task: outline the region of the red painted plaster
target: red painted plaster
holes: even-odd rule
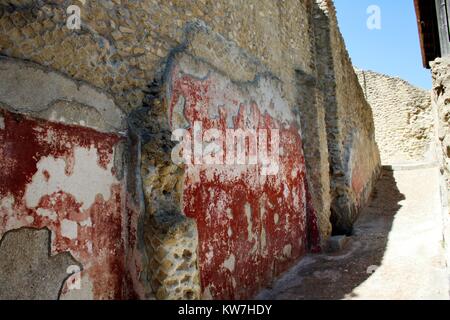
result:
[[[249,122],[259,129],[268,129],[270,135],[272,129],[280,129],[280,145],[283,151],[280,160],[280,169],[278,175],[269,177],[264,181],[259,180],[261,168],[257,165],[247,165],[240,176],[236,177],[234,171],[243,169],[232,166],[218,170],[203,164],[198,170],[187,167],[184,191],[184,214],[196,220],[199,234],[199,261],[202,290],[211,294],[213,299],[242,299],[249,298],[287,269],[310,249],[318,252],[318,234],[315,215],[311,198],[308,194],[305,173],[305,163],[299,129],[294,122],[287,124],[273,118],[254,102],[238,101],[237,87],[232,85],[227,88],[234,88],[220,93],[220,100],[235,106],[236,114],[233,121],[234,129],[245,129]],[[221,107],[212,105],[218,90],[209,90],[220,81],[215,77],[199,80],[184,74],[175,66],[171,73],[171,91],[169,99],[169,119],[173,126],[174,108],[183,96],[185,102],[183,113],[189,125],[191,134],[194,121],[201,121],[204,129],[214,128],[220,130],[224,135],[227,128],[227,115],[223,109],[219,109],[219,117],[211,117],[207,110],[212,107]],[[244,110],[250,110],[251,119],[245,117]],[[248,207],[251,211],[251,222],[247,221]],[[273,101],[268,101],[268,108],[274,108]],[[229,267],[234,258],[234,267]],[[193,176],[198,173],[199,177]]]
[[[36,173],[38,160],[50,156],[56,159],[64,159],[66,164],[65,174],[69,176],[73,174],[74,158],[74,148],[95,149],[98,157],[98,166],[106,171],[113,158],[113,148],[121,140],[117,135],[101,133],[91,129],[37,120],[0,109],[0,116],[4,117],[5,129],[0,131],[0,199],[8,197],[14,200],[12,213],[5,207],[0,207],[0,237],[9,230],[24,227],[42,228],[47,227],[52,233],[52,252],[56,253],[68,251],[81,263],[93,286],[93,298],[98,299],[123,299],[125,266],[125,252],[123,238],[123,187],[119,182],[111,185],[111,199],[104,199],[100,194],[96,196],[95,201],[88,209],[82,209],[83,205],[72,195],[62,190],[42,197],[36,209],[27,207],[24,197],[27,187]],[[69,220],[77,224],[77,239],[70,239],[62,236],[61,225],[63,220]],[[38,214],[38,209],[56,213],[56,219]],[[43,171],[44,178],[48,181],[51,177],[49,171]],[[90,217],[91,225],[83,224]],[[68,290],[64,288],[63,294]]]

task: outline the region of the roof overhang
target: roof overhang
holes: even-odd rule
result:
[[[435,1],[433,0],[414,0],[416,14],[421,48],[422,54],[423,64],[425,68],[430,68],[429,63],[442,55],[441,54],[439,36],[439,32]]]

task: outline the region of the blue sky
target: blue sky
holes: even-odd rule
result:
[[[393,76],[398,76],[419,87],[426,89],[431,89],[431,78],[430,71],[423,68],[413,0],[335,0],[340,29],[343,35],[350,55],[355,66],[361,69],[371,70]],[[377,5],[381,10],[381,30],[367,28],[367,21],[370,16],[367,12],[367,8],[372,5]]]

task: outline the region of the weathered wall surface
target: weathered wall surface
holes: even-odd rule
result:
[[[167,130],[168,136],[143,144],[143,183],[148,212],[154,217],[147,227],[148,256],[159,256],[153,262],[157,265],[167,267],[149,271],[158,298],[182,298],[197,297],[223,299],[249,298],[293,263],[310,248],[316,249],[319,241],[314,208],[307,194],[306,169],[304,161],[298,115],[294,113],[295,97],[289,96],[283,83],[267,70],[262,63],[200,22],[187,27],[185,43],[172,53],[163,82],[163,99],[156,99],[151,103],[163,107],[159,117],[167,117],[167,123],[155,124],[167,129],[153,130],[160,134]],[[268,130],[267,144],[272,140],[270,128],[281,130],[280,143],[281,154],[276,172],[270,176],[263,174],[259,164],[237,163],[209,165],[203,162],[176,167],[169,155],[154,145],[169,138],[174,130],[184,128],[195,137],[195,122],[200,123],[203,131],[214,128],[224,136],[227,130]],[[222,161],[234,151],[225,147]],[[246,155],[254,155],[254,150],[248,149]],[[191,249],[198,244],[198,254]],[[174,226],[167,226],[167,220],[172,222]],[[172,245],[176,238],[179,245]],[[232,150],[238,144],[232,142]]]
[[[0,181],[0,238],[10,231],[21,235],[23,228],[48,229],[51,233],[50,253],[37,249],[34,254],[24,255],[20,248],[27,245],[19,241],[32,236],[18,236],[2,243],[2,253],[9,252],[7,265],[0,270],[3,285],[11,288],[8,294],[20,296],[30,284],[14,266],[27,265],[27,258],[34,262],[31,268],[34,274],[47,271],[47,281],[58,289],[51,298],[85,298],[106,299],[125,298],[129,292],[125,281],[129,278],[125,269],[126,257],[127,232],[137,226],[128,226],[124,216],[125,198],[122,151],[126,142],[119,132],[123,125],[123,115],[109,97],[83,84],[78,84],[56,73],[45,71],[39,66],[10,59],[2,58],[0,62]],[[60,263],[47,270],[51,264],[41,258],[46,256],[70,253],[76,262],[62,267]],[[36,286],[35,296],[30,292],[28,298],[44,299],[49,297],[44,289],[41,294]],[[41,237],[36,234],[36,247],[48,248],[48,241]],[[70,290],[77,285],[81,283],[81,289]],[[62,281],[71,275],[67,282]]]
[[[384,165],[397,164],[402,164],[414,162],[428,162],[435,161],[435,139],[434,116],[430,92],[413,86],[403,80],[368,71],[356,70],[358,78],[366,97],[372,108],[375,124],[376,140],[380,149],[381,159]]]
[[[74,257],[85,269],[82,274],[85,292],[95,298],[114,298],[121,297],[122,285],[124,250],[121,240],[122,224],[122,205],[123,197],[121,185],[114,175],[112,167],[114,154],[113,149],[118,142],[118,137],[104,134],[97,134],[90,130],[64,126],[32,120],[16,114],[4,111],[0,114],[4,122],[4,128],[0,134],[2,163],[0,168],[2,184],[1,189],[1,223],[0,236],[8,231],[25,227],[41,228],[48,227],[52,232],[52,253],[71,252]],[[92,288],[90,293],[87,287],[88,282]],[[15,264],[21,264],[19,259]]]
[[[123,131],[121,112],[128,118],[129,159],[125,183],[120,175],[115,178],[126,184],[126,195],[120,200],[126,203],[124,246],[127,272],[139,297],[151,298],[154,293],[157,298],[248,297],[302,255],[315,234],[324,242],[331,233],[330,215],[332,210],[336,232],[348,231],[371,190],[379,166],[370,109],[365,101],[339,33],[331,1],[296,0],[176,1],[155,0],[125,1],[67,1],[30,1],[19,7],[12,5],[0,6],[0,54],[42,65],[43,74],[30,75],[37,79],[49,71],[56,71],[75,81],[77,90],[66,90],[66,85],[35,84],[41,91],[61,96],[60,102],[51,104],[46,100],[37,100],[39,107],[10,109],[11,100],[18,105],[28,96],[10,94],[15,86],[4,87],[5,109],[39,118],[90,127],[103,134],[117,134]],[[259,121],[267,110],[269,123],[280,127],[290,140],[282,149],[285,154],[297,155],[289,162],[283,162],[278,176],[264,183],[254,178],[255,167],[225,171],[220,181],[214,180],[211,168],[194,169],[208,172],[193,182],[190,170],[172,162],[171,152],[176,143],[171,141],[172,121],[186,118],[185,125],[198,118],[223,130],[216,114],[221,104],[228,104],[229,112],[237,117],[240,103]],[[66,8],[72,4],[80,5],[83,27],[78,31],[68,30]],[[103,94],[93,102],[86,98],[85,84]],[[227,94],[224,98],[204,86],[209,80],[213,86],[225,88]],[[245,277],[242,273],[255,274],[254,268],[262,272],[259,279]],[[212,114],[190,113],[199,108],[211,109]],[[179,52],[192,58],[189,63],[181,63]],[[212,238],[211,229],[222,236],[222,242]],[[271,110],[271,104],[284,110],[282,115]],[[182,81],[176,70],[186,70],[186,78]],[[233,218],[226,214],[228,208],[234,209]],[[217,220],[205,219],[211,215],[219,216]],[[169,113],[171,102],[175,103],[173,113]],[[188,106],[187,100],[200,102]],[[283,197],[287,198],[286,204],[278,201]],[[297,173],[289,178],[288,170]],[[210,262],[208,252],[215,253]],[[192,25],[202,27],[192,31]],[[221,280],[220,273],[228,275]]]
[[[307,14],[310,1],[299,1],[275,2],[270,0],[232,1],[213,1],[209,0],[191,1],[178,0],[174,1],[153,0],[125,1],[82,1],[71,1],[67,0],[47,1],[38,0],[32,5],[18,8],[10,7],[2,7],[0,22],[2,33],[0,45],[2,54],[33,61],[64,73],[77,80],[82,80],[110,92],[114,96],[118,106],[127,111],[142,106],[147,86],[155,77],[155,73],[163,68],[169,52],[182,43],[185,24],[199,18],[217,32],[234,41],[270,66],[272,70],[286,79],[294,74],[292,65],[310,72],[311,54],[308,33],[308,19]],[[82,15],[82,31],[70,31],[66,26],[68,15],[65,10],[72,4],[79,5]]]
[[[332,1],[324,0],[317,0],[318,5],[315,9],[315,34],[318,48],[322,51],[317,52],[318,80],[323,93],[323,98],[325,102],[325,114],[331,173],[331,195],[332,199],[331,212],[331,218],[335,233],[350,233],[354,222],[360,210],[366,203],[380,172],[380,160],[378,148],[375,141],[373,117],[371,109],[366,100],[359,84],[337,24],[336,12]]]
[[[207,65],[187,55],[178,54],[172,63],[168,83],[170,90],[168,98],[170,122],[173,130],[180,128],[190,129],[189,134],[194,140],[196,122],[204,131],[216,129],[214,142],[224,152],[213,156],[209,164],[205,162],[206,148],[203,152],[203,161],[197,165],[187,165],[184,179],[183,212],[196,221],[199,235],[199,265],[203,296],[216,299],[242,299],[251,297],[301,257],[310,247],[318,245],[318,234],[312,234],[311,230],[317,230],[315,213],[309,217],[307,198],[306,172],[298,118],[294,114],[287,100],[282,97],[281,83],[269,74],[256,74],[250,82],[233,83],[228,75],[215,70],[216,66]],[[245,160],[239,164],[237,160],[226,163],[230,157],[235,158],[238,141],[228,144],[229,133],[240,135],[238,130],[252,140],[252,146],[245,146]],[[268,158],[270,166],[263,165],[264,158]],[[244,60],[240,53],[235,53],[237,58]],[[313,243],[308,243],[308,235],[313,239]],[[265,140],[260,136],[261,132],[266,135]],[[255,161],[251,163],[250,157],[254,157]]]
[[[0,284],[2,289],[0,295],[0,300],[23,300],[32,299],[53,300],[57,299],[66,280],[77,269],[83,267],[67,252],[51,256],[53,254],[48,250],[51,246],[51,234],[49,230],[40,230],[29,228],[27,229],[23,228],[18,230],[13,230],[4,235],[0,245]]]
[[[127,113],[146,104],[149,84],[159,77],[159,73],[164,69],[170,52],[184,41],[184,30],[187,23],[199,18],[216,32],[235,42],[240,47],[259,59],[284,82],[291,99],[304,94],[304,86],[297,86],[296,80],[304,84],[305,75],[314,76],[315,60],[315,43],[311,33],[313,28],[310,12],[315,3],[309,0],[299,1],[275,2],[271,0],[233,1],[212,1],[208,0],[195,2],[177,1],[138,1],[117,3],[113,1],[86,1],[85,6],[79,1],[40,1],[17,8],[11,6],[2,8],[0,22],[2,33],[0,40],[0,52],[5,55],[33,61],[65,74],[74,79],[81,80],[105,91],[112,95],[117,105]],[[309,170],[313,198],[318,214],[321,235],[325,240],[332,230],[329,222],[328,159],[326,142],[323,136],[324,124],[319,97],[318,104],[311,108],[299,108],[305,119],[312,117],[311,125],[304,132],[304,142],[307,146],[305,154]],[[82,15],[82,31],[71,31],[66,26],[67,16],[66,9],[71,4],[80,5]],[[239,68],[239,61],[229,62]],[[319,108],[319,117],[315,114]],[[221,52],[215,52],[219,57]]]
[[[450,59],[448,58],[440,58],[431,63],[433,80],[432,100],[437,112],[438,134],[438,144],[440,147],[440,154],[439,158],[442,172],[447,190],[443,190],[443,196],[446,196],[448,200],[448,204],[447,209],[450,208]]]

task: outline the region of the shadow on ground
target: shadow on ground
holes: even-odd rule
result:
[[[392,171],[383,170],[381,178],[377,184],[368,206],[363,212],[360,218],[355,225],[354,234],[345,248],[340,252],[333,254],[308,255],[295,267],[282,278],[277,281],[273,288],[266,289],[256,298],[260,299],[313,300],[356,298],[353,293],[354,289],[368,279],[382,262],[395,216],[401,207],[400,202],[406,199],[399,191]]]

